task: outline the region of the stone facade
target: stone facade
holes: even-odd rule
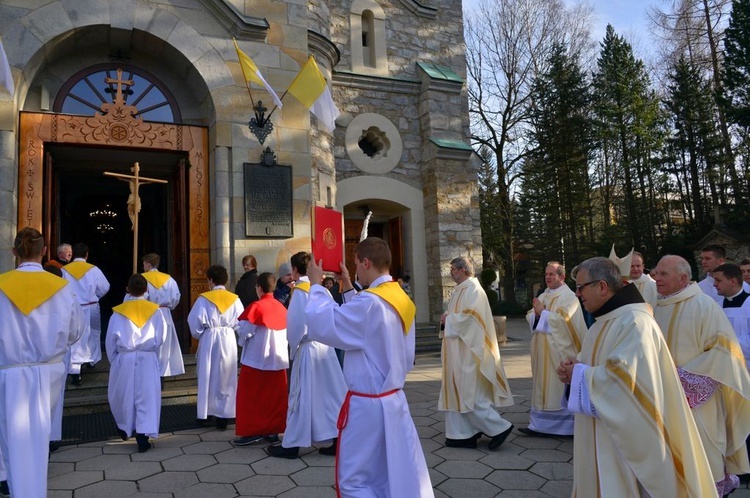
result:
[[[210,261],[229,267],[233,282],[241,273],[240,259],[249,252],[257,257],[260,269],[274,271],[296,251],[310,249],[310,206],[331,204],[353,221],[365,218],[358,205],[373,205],[373,219],[382,224],[395,217],[402,217],[403,270],[411,275],[419,322],[437,321],[452,287],[447,264],[454,256],[470,256],[479,267],[481,253],[475,159],[468,145],[469,127],[461,1],[435,0],[427,4],[412,0],[313,0],[124,0],[116,2],[105,0],[0,0],[0,32],[17,88],[14,96],[0,89],[0,271],[12,268],[11,242],[20,225],[18,212],[19,112],[52,112],[55,99],[67,81],[82,69],[119,59],[148,72],[170,89],[180,110],[182,123],[208,128]],[[341,114],[331,135],[290,95],[272,117],[274,129],[262,146],[246,125],[253,113],[233,43],[233,36],[280,96],[312,53],[330,85]],[[243,163],[257,162],[265,146],[272,146],[280,164],[292,165],[294,198],[293,237],[286,239],[254,239],[245,237]],[[254,99],[271,100],[263,89],[252,86]]]

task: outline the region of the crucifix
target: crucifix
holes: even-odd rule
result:
[[[130,189],[130,194],[127,201],[128,209],[128,214],[131,220],[133,235],[133,274],[138,273],[138,217],[141,207],[139,193],[139,188],[141,184],[156,183],[160,183],[164,184],[169,183],[165,180],[139,176],[140,167],[137,161],[131,169],[132,175],[109,172],[104,172],[104,175],[115,177],[120,180],[128,182]]]

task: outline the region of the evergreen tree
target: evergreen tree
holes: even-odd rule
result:
[[[723,73],[724,93],[724,101],[728,118],[734,123],[746,128],[750,127],[750,0],[734,0],[728,26],[725,31],[724,48],[724,69]]]

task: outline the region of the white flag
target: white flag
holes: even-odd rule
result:
[[[0,85],[6,88],[11,95],[15,94],[14,93],[14,86],[13,79],[10,68],[6,53],[5,54],[1,39],[0,41]]]

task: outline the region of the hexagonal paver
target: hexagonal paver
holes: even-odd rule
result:
[[[479,460],[483,464],[498,470],[527,470],[535,463],[534,461],[514,454],[505,455],[500,453],[492,453],[485,456]]]
[[[174,435],[170,435],[163,437],[161,437],[154,441],[154,446],[163,448],[172,447],[183,447],[192,445],[201,441],[200,437],[195,434],[187,434],[175,433]]]
[[[328,487],[308,487],[300,486],[278,495],[278,498],[335,498],[336,494],[335,489]]]
[[[446,460],[472,460],[476,461],[485,456],[485,453],[477,449],[461,448],[444,447],[433,452],[436,455]]]
[[[105,470],[122,466],[131,462],[131,461],[128,455],[100,455],[99,457],[86,460],[76,464],[76,470]]]
[[[231,498],[237,496],[237,492],[233,486],[229,484],[205,483],[198,483],[188,488],[182,489],[176,496],[183,498],[204,498],[208,497],[213,498]]]
[[[285,476],[261,475],[257,475],[239,482],[234,485],[238,492],[244,496],[276,496],[295,487],[295,485],[289,477]]]
[[[558,480],[553,483],[548,482],[540,489],[544,492],[550,496],[560,498],[567,498],[572,495],[573,485],[573,481],[560,481]]]
[[[71,462],[50,462],[48,465],[48,479],[61,475],[73,472],[75,467],[75,464]]]
[[[143,453],[135,453],[131,455],[132,461],[147,462],[161,461],[179,456],[184,454],[181,448],[177,447],[163,447],[156,446]]]
[[[438,465],[436,469],[445,475],[450,478],[458,478],[481,479],[493,472],[491,468],[476,461],[452,461],[450,462],[444,462]]]
[[[105,470],[105,479],[110,480],[130,480],[135,481],[140,480],[152,475],[158,474],[163,471],[161,464],[158,462],[132,462],[117,468]]]
[[[548,481],[529,472],[508,471],[502,470],[496,470],[484,479],[504,490],[538,490]]]
[[[216,460],[212,455],[198,454],[191,454],[189,455],[182,455],[162,461],[162,465],[166,471],[195,471],[218,464]]]
[[[566,462],[572,459],[572,455],[566,452],[556,451],[557,450],[532,449],[521,453],[521,456],[537,462]]]
[[[212,441],[207,442],[203,442],[181,447],[185,454],[211,454],[211,455],[225,451],[232,448],[232,445],[227,441]]]
[[[165,472],[151,476],[139,481],[139,487],[141,491],[152,492],[169,492],[174,493],[179,490],[185,489],[199,482],[196,476],[193,472]]]
[[[251,465],[256,474],[263,475],[289,475],[306,467],[305,463],[300,459],[290,459],[272,458],[270,457],[256,462]]]
[[[104,479],[103,471],[77,471],[61,475],[48,479],[48,489],[52,489],[73,490],[100,481]]]
[[[79,462],[102,455],[102,449],[98,447],[72,447],[68,448],[61,448],[50,455],[50,462]]]
[[[75,494],[76,498],[100,498],[104,496],[108,498],[118,498],[132,495],[137,492],[137,487],[135,482],[127,481],[112,481],[108,482],[102,481],[91,485],[76,489]]]
[[[573,479],[574,470],[572,461],[570,462],[537,462],[528,469],[535,474],[547,480],[564,480]]]
[[[230,449],[213,455],[216,460],[220,463],[250,464],[257,461],[268,457],[267,453],[262,448],[246,447],[234,447]]]
[[[439,485],[438,488],[449,496],[454,497],[489,498],[493,498],[501,491],[496,486],[482,479],[448,479]]]
[[[207,483],[234,483],[250,477],[255,474],[251,467],[245,464],[218,464],[201,470],[197,472],[198,479],[202,482]]]
[[[290,476],[295,483],[299,486],[335,486],[335,471],[333,467],[309,467],[293,474]]]

